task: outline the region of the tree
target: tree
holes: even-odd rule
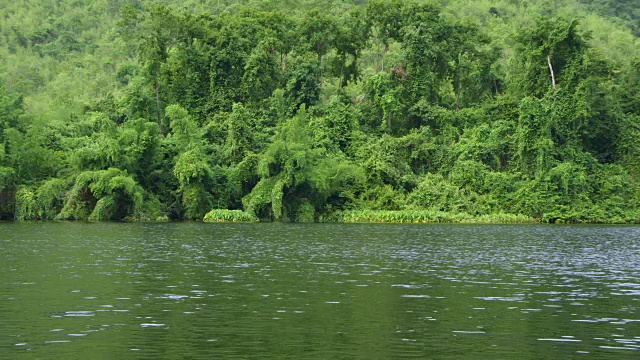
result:
[[[391,41],[402,41],[402,29],[405,23],[406,8],[415,5],[412,2],[408,4],[399,0],[383,1],[385,0],[377,0],[373,1],[369,1],[366,7],[367,22],[371,29],[371,33],[375,41],[381,43],[383,47],[380,70],[385,72],[385,57],[389,49]]]
[[[184,212],[183,216],[188,219],[202,219],[207,212],[212,208],[214,199],[208,188],[213,185],[215,175],[210,163],[211,159],[206,152],[206,144],[203,137],[204,133],[197,125],[186,110],[177,105],[171,105],[166,108],[167,117],[171,120],[171,139],[178,155],[174,156],[174,163],[173,173],[179,184],[178,192],[181,197],[181,201]]]
[[[543,97],[549,90],[554,88],[553,84],[563,85],[564,77],[571,74],[564,71],[575,62],[580,60],[587,48],[583,36],[578,32],[578,20],[552,19],[539,17],[533,25],[518,32],[516,39],[515,53],[509,84],[511,90],[518,99],[527,96]]]
[[[125,6],[122,11],[122,20],[120,24],[121,31],[126,38],[130,38],[137,46],[138,53],[143,64],[153,80],[153,87],[155,95],[156,106],[155,110],[160,134],[163,135],[164,123],[161,102],[160,76],[162,65],[167,61],[170,52],[176,42],[182,28],[180,24],[181,18],[165,5],[150,4],[144,11],[140,11],[132,5]]]

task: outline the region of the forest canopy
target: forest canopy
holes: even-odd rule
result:
[[[244,1],[22,0],[0,6],[0,220],[132,220],[185,219],[308,221],[454,221],[469,219],[507,221],[640,223],[640,44],[637,37],[640,2],[564,1],[430,1],[370,0]]]

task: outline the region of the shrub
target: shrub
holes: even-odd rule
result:
[[[204,216],[204,222],[255,222],[260,221],[254,214],[240,210],[217,209],[213,209]]]

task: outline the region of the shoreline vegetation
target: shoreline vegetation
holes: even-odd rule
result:
[[[640,223],[640,26],[640,6],[632,1],[565,0],[550,7],[547,0],[526,1],[398,0],[304,0],[289,3],[269,0],[87,0],[27,0],[3,5],[3,25],[0,29],[0,194],[0,220],[172,221],[243,222],[526,223]]]
[[[358,210],[352,210],[350,211],[340,211],[334,218],[337,222],[358,223],[472,223],[485,224],[540,223],[534,219],[526,216],[509,214],[497,214],[474,216],[464,213],[451,213],[436,211],[426,211],[422,210],[414,211],[396,211],[380,210],[376,211]]]
[[[556,224],[629,225],[636,225],[640,222],[630,219],[602,219],[598,220],[582,219],[538,219],[522,215],[508,214],[471,215],[466,213],[456,213],[421,211],[399,211],[379,210],[375,211],[359,210],[343,211],[312,221],[305,221],[287,220],[283,222],[300,223],[342,223],[365,224],[385,223],[392,224],[493,224],[497,225],[518,224]],[[201,221],[205,223],[247,223],[274,222],[271,220],[258,218],[254,215],[238,210],[225,210],[221,213],[219,209],[214,209],[201,220],[172,220],[167,217],[159,217],[155,219],[136,219],[126,218],[118,220],[107,220],[119,222],[140,222],[155,223],[177,221]],[[70,221],[102,222],[106,220],[88,219],[84,220],[68,220],[52,219],[48,220],[34,219],[29,220],[22,219],[11,221],[25,222]]]
[[[597,220],[572,218],[553,218],[549,217],[535,218],[523,215],[503,213],[493,214],[473,215],[466,213],[452,213],[439,211],[417,210],[341,210],[327,216],[316,219],[296,220],[288,219],[284,222],[311,223],[363,223],[431,224],[439,223],[454,224],[610,224],[627,225],[640,224],[636,220],[628,218],[601,218]],[[214,209],[207,213],[201,221],[208,223],[247,223],[270,222],[272,220],[261,219],[253,214],[240,210]],[[119,220],[125,222],[170,222],[167,216],[154,219],[137,219],[127,218]],[[77,221],[56,219],[46,220],[36,219],[18,219],[18,221]],[[92,222],[104,221],[89,217],[86,221]]]
[[[260,220],[253,214],[249,213],[239,210],[215,209],[205,214],[203,221],[206,222],[259,222]]]

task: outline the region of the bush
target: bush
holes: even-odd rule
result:
[[[124,171],[114,168],[106,170],[83,172],[77,176],[74,185],[67,194],[63,208],[57,217],[58,219],[93,220],[109,220],[138,219],[145,217],[142,213],[144,198],[144,189]]]
[[[295,219],[296,222],[314,222],[315,213],[315,209],[312,204],[307,201],[304,201],[296,208]]]
[[[49,220],[54,219],[61,210],[63,206],[66,192],[70,184],[67,180],[54,178],[44,182],[37,190],[36,194],[39,204],[39,218],[43,220]]]
[[[21,188],[16,192],[15,197],[15,220],[40,220],[39,211],[40,207],[37,200],[35,193],[31,189],[25,188]]]
[[[213,209],[204,216],[204,222],[255,222],[260,221],[254,214],[240,210],[217,209]]]

